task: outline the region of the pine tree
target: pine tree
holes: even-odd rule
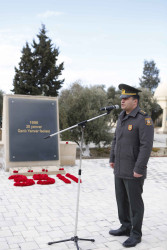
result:
[[[33,67],[34,69],[33,55],[29,46],[27,42],[26,45],[22,50],[22,55],[21,60],[19,64],[19,68],[18,70],[15,66],[15,71],[16,73],[14,79],[14,90],[11,90],[16,94],[38,95],[39,93],[35,79],[34,72]]]
[[[155,63],[152,59],[152,61],[147,61],[145,60],[144,62],[143,75],[140,79],[139,77],[140,85],[142,88],[146,88],[152,91],[153,92],[154,90],[158,85],[160,81],[159,74],[159,70],[160,69],[156,68],[156,64]]]
[[[43,24],[40,32],[37,36],[39,41],[37,43],[34,39],[32,46],[32,52],[28,43],[23,47],[21,60],[19,64],[19,69],[15,68],[15,72],[16,72],[13,83],[14,88],[12,91],[16,94],[38,95],[53,96],[58,96],[58,91],[62,86],[64,80],[58,80],[58,78],[61,74],[61,73],[64,68],[64,63],[57,65],[57,63],[59,52],[58,48],[52,46],[51,40],[46,35],[46,29]]]

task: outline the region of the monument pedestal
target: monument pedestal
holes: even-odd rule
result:
[[[24,167],[20,169],[14,168],[15,169],[11,168],[9,169],[9,173],[12,175],[18,175],[33,176],[35,174],[41,174],[54,175],[61,174],[65,175],[66,173],[66,171],[64,170],[59,170],[59,167],[54,166],[50,166],[46,168],[45,167],[41,168],[42,167],[35,167],[31,168],[32,171],[33,169],[33,172],[28,172],[30,169]],[[49,172],[43,171],[41,170],[43,169],[47,169],[48,171]],[[18,170],[18,173],[13,173],[14,170]]]
[[[60,165],[63,166],[71,166],[75,165],[76,157],[76,150],[77,144],[75,142],[67,141],[60,141]]]

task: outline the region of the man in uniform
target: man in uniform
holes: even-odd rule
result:
[[[123,243],[123,247],[132,247],[141,242],[142,234],[142,224],[144,212],[144,204],[142,198],[143,186],[147,171],[147,165],[150,155],[152,149],[154,129],[152,120],[147,114],[147,113],[141,110],[139,106],[139,97],[138,93],[142,91],[125,84],[120,84],[118,89],[122,90],[121,99],[121,107],[123,110],[120,114],[118,120],[114,138],[112,144],[110,158],[110,166],[114,169],[115,179],[115,189],[118,211],[118,215],[121,225],[120,229],[114,230],[110,230],[109,234],[116,236],[126,235],[130,237]]]

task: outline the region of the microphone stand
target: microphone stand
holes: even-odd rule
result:
[[[57,132],[46,137],[43,139],[47,139],[64,132],[68,130],[72,129],[79,126],[81,127],[82,135],[81,134],[80,151],[80,161],[78,175],[78,185],[77,196],[76,211],[75,224],[74,237],[72,237],[68,239],[58,241],[50,242],[47,244],[50,245],[57,243],[65,242],[70,241],[74,241],[74,242],[76,246],[77,250],[79,250],[78,240],[85,241],[89,241],[93,242],[96,240],[92,239],[87,239],[79,238],[77,235],[78,220],[79,206],[80,188],[81,174],[82,158],[84,135],[84,129],[86,125],[86,123],[94,120],[103,116],[108,115],[111,111],[112,110],[107,110],[107,113],[102,114],[98,116],[92,118],[88,120],[83,121],[75,125],[65,129]]]

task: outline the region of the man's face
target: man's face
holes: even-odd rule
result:
[[[121,101],[121,108],[126,111],[126,112],[128,115],[131,111],[137,107],[137,102],[139,102],[135,99],[132,98],[134,97],[131,97],[127,98],[122,98]]]

